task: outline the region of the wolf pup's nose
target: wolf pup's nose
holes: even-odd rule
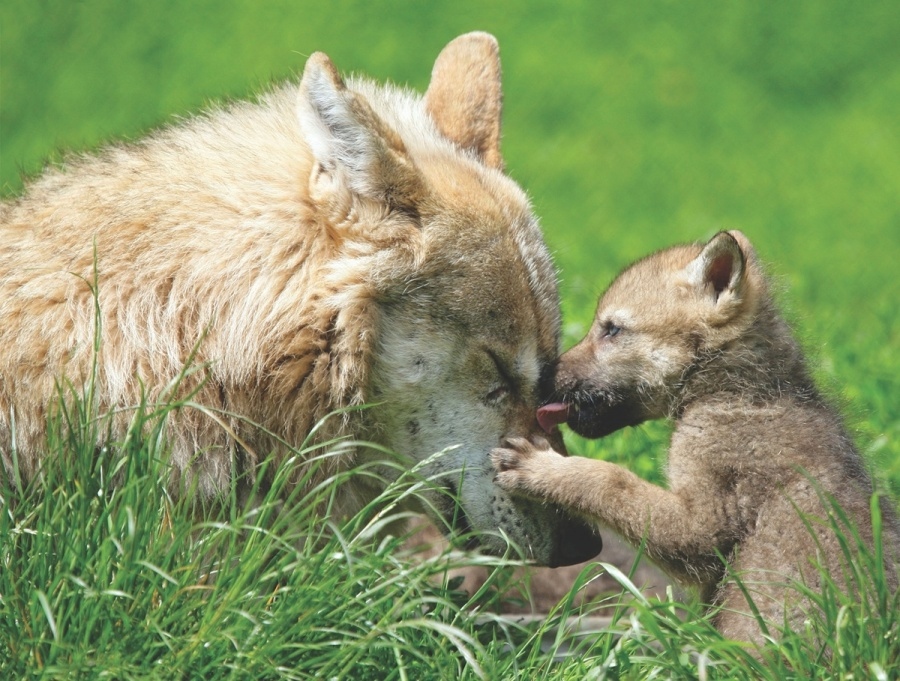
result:
[[[539,407],[536,413],[536,417],[541,428],[547,433],[551,433],[556,426],[567,421],[569,406],[564,403],[551,403],[546,405]]]

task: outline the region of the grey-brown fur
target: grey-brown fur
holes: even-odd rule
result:
[[[668,417],[676,422],[668,456],[668,490],[651,484],[619,466],[607,462],[557,456],[545,443],[515,439],[493,454],[499,483],[508,490],[558,503],[620,533],[634,545],[645,539],[647,555],[682,583],[697,587],[703,602],[719,606],[714,623],[727,637],[762,642],[763,636],[738,586],[725,572],[738,573],[766,622],[800,627],[810,608],[787,583],[800,579],[816,589],[821,575],[812,563],[822,564],[840,585],[843,555],[830,522],[832,496],[869,544],[873,541],[870,508],[873,483],[839,416],[815,388],[799,346],[774,304],[767,280],[747,239],[738,232],[717,234],[707,245],[678,246],[645,258],[624,271],[601,298],[593,327],[583,341],[560,357],[555,382],[559,402],[538,410],[546,428],[565,419],[576,432],[594,438],[649,419]],[[900,530],[891,503],[881,499],[888,578],[896,588]]]

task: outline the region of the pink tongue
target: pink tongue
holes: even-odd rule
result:
[[[536,415],[539,424],[545,432],[551,433],[556,426],[567,421],[569,405],[562,403],[551,403],[538,408]]]

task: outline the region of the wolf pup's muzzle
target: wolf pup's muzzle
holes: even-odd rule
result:
[[[603,437],[628,426],[635,426],[646,420],[639,407],[639,401],[626,399],[614,400],[605,392],[580,401],[573,400],[569,402],[552,402],[540,407],[537,412],[537,419],[542,429],[547,433],[553,433],[557,426],[564,423],[580,436],[592,439]]]

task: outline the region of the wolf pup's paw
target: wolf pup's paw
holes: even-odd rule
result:
[[[491,457],[496,473],[495,480],[498,485],[510,492],[529,493],[540,493],[541,470],[547,465],[542,463],[542,458],[560,456],[551,447],[548,441],[540,437],[535,437],[530,440],[522,437],[504,438],[501,448],[493,449]]]

